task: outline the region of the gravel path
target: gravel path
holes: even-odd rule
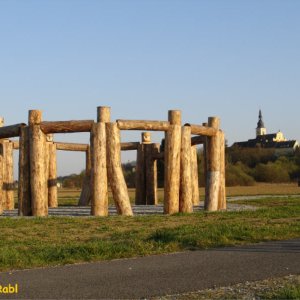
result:
[[[255,300],[265,299],[269,295],[273,295],[277,293],[284,288],[288,286],[300,286],[300,275],[288,275],[288,276],[272,278],[267,279],[260,281],[246,281],[246,282],[228,286],[211,288],[195,292],[182,294],[172,295],[161,297],[155,297],[151,300],[188,300],[197,299],[201,300],[208,299],[218,300],[225,299]]]
[[[90,207],[84,207],[64,206],[66,207],[49,208],[49,216],[90,216]],[[163,214],[163,205],[158,205],[154,206],[150,205],[133,205],[132,208],[135,215],[144,215]],[[228,203],[228,207],[227,211],[255,210],[256,207],[248,205],[243,205],[231,203]],[[18,213],[17,209],[8,211],[4,211],[1,216],[5,217],[9,216],[13,217],[17,217]],[[115,215],[117,214],[115,206],[109,206],[109,215]],[[193,207],[195,211],[200,211],[204,209],[203,205]]]
[[[250,195],[251,196],[227,196],[227,211],[234,211],[255,210],[258,208],[251,205],[239,204],[235,204],[234,201],[243,200],[250,200],[264,198],[271,198],[294,197],[299,197],[299,195],[258,195],[254,196]],[[61,206],[57,208],[49,208],[49,216],[90,216],[90,207]],[[154,206],[150,205],[133,205],[132,208],[135,215],[144,215],[163,214],[163,204]],[[5,217],[9,216],[13,217],[17,217],[18,213],[17,209],[8,211],[4,211],[0,216],[1,217]],[[117,214],[115,206],[109,206],[109,215],[115,215]],[[194,211],[200,211],[204,209],[203,204],[198,206],[194,206]]]

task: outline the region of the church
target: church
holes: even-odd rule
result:
[[[233,143],[232,147],[249,148],[254,148],[259,147],[263,148],[274,149],[276,154],[281,155],[293,154],[298,147],[299,149],[299,143],[295,140],[287,140],[281,131],[276,132],[278,133],[267,134],[267,131],[263,121],[261,110],[259,110],[258,122],[256,129],[256,139],[250,139],[247,141]]]

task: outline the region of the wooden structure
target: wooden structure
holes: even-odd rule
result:
[[[159,152],[160,144],[151,143],[151,137],[150,132],[142,132],[141,138],[141,142],[138,147],[137,151],[136,172],[136,191],[135,204],[140,205],[154,205],[158,204],[157,191],[157,160]]]
[[[164,159],[164,213],[169,214],[180,212],[193,212],[193,206],[199,204],[197,157],[196,145],[203,144],[204,149],[206,186],[205,209],[211,211],[226,209],[225,176],[225,166],[224,155],[225,149],[224,134],[219,127],[219,120],[216,116],[208,118],[208,122],[201,125],[187,124],[182,125],[181,112],[177,110],[169,110],[167,121],[123,120],[111,121],[110,114],[110,107],[97,107],[97,123],[92,120],[72,121],[42,121],[42,111],[34,110],[29,111],[28,124],[18,124],[10,126],[3,126],[3,120],[0,118],[0,214],[3,209],[13,209],[13,202],[10,197],[14,194],[11,187],[12,177],[12,149],[19,149],[19,188],[18,193],[19,215],[48,216],[48,207],[57,207],[56,156],[56,150],[73,151],[81,151],[86,153],[86,175],[80,199],[78,205],[86,205],[91,201],[91,214],[95,216],[108,216],[108,186],[110,186],[115,204],[119,214],[131,216],[133,214],[121,165],[121,150],[137,150],[136,181],[136,204],[157,205],[157,159]],[[90,132],[90,144],[58,143],[53,140],[53,134],[74,132]],[[121,143],[120,136],[120,130],[142,130],[142,142]],[[151,136],[149,131],[163,131],[165,135],[164,151],[160,153],[160,145],[151,142]],[[13,137],[19,137],[19,142],[8,140]]]

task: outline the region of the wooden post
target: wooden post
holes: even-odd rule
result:
[[[207,154],[208,158],[207,163],[208,161],[207,168],[207,176],[208,198],[205,204],[205,209],[209,211],[214,211],[218,210],[218,204],[220,184],[220,135],[219,130],[216,135],[207,138]],[[210,117],[208,120],[208,125],[213,128],[217,130],[219,129],[219,118],[215,117]]]
[[[137,156],[135,184],[136,188],[135,195],[135,204],[138,205],[145,205],[146,203],[145,178],[145,169],[144,167],[145,163],[144,144],[141,143],[138,147],[137,152]]]
[[[113,196],[117,210],[119,214],[129,216],[133,215],[129,197],[126,184],[122,170],[121,163],[121,158],[120,135],[120,131],[117,126],[117,123],[106,123],[107,143],[107,155],[108,173],[108,177],[112,191]]]
[[[3,168],[4,166],[3,175],[3,187],[4,191],[3,195],[4,209],[9,210],[13,210],[14,208],[14,187],[13,166],[13,144],[11,141],[7,140],[3,140],[3,148],[4,152],[3,159]]]
[[[197,150],[196,146],[192,146],[191,149],[191,171],[192,189],[192,201],[193,205],[199,205],[200,200],[199,199],[199,187],[198,170],[197,151]]]
[[[153,184],[152,171],[151,173],[152,165],[152,150],[151,137],[151,133],[149,132],[143,132],[142,135],[142,141],[144,148],[144,162],[143,166],[144,184],[144,193],[145,195],[144,204],[153,204],[154,200],[154,198],[153,187],[149,186]]]
[[[41,131],[40,124],[42,116],[42,112],[37,110],[29,110],[29,115],[30,137],[29,135],[30,143],[30,176],[31,190],[32,208],[32,212],[33,216],[48,216],[48,197],[47,184],[48,174],[45,173],[47,169],[45,156],[46,150],[46,135]]]
[[[3,168],[4,168],[3,164],[4,156],[3,158],[4,152],[3,143],[0,139],[0,214],[3,212],[4,208],[4,199],[3,182]],[[2,117],[0,117],[0,128],[4,126],[4,118]]]
[[[56,146],[52,138],[52,141],[48,142],[49,160],[49,168],[48,189],[48,206],[52,208],[53,207],[57,207],[58,205],[57,192],[57,163],[56,150]]]
[[[181,137],[181,112],[176,110],[170,110],[168,116],[170,124],[169,128],[166,134],[165,143],[165,149],[164,153],[165,159],[165,172],[164,201],[164,214],[173,214],[179,212],[179,196],[180,174],[180,159]]]
[[[111,108],[107,106],[100,106],[98,107],[97,108],[97,122],[102,122],[106,123],[110,122],[111,116]]]
[[[90,145],[88,145],[88,147],[86,151],[86,155],[85,159],[86,157],[85,169],[86,173],[89,173],[91,170],[91,154]]]
[[[91,180],[92,195],[91,208],[91,214],[95,216],[108,216],[108,191],[107,168],[107,151],[106,147],[107,143],[107,136],[105,124],[110,121],[110,107],[97,107],[97,123],[94,123],[92,127],[91,138],[92,159]]]
[[[205,190],[204,203],[204,207],[205,207],[208,200],[209,190],[208,178],[207,174],[208,158],[208,153],[207,149],[208,141],[208,137],[206,136],[204,136],[203,151],[203,166],[204,182]],[[208,123],[202,123],[203,126],[208,126]]]
[[[19,146],[19,171],[18,194],[18,214],[22,216],[31,216],[32,214],[31,196],[30,179],[30,171],[29,148],[29,127],[23,127],[20,129]]]
[[[91,192],[91,153],[90,146],[88,146],[88,148],[85,153],[86,153],[86,162],[85,175],[83,181],[82,189],[79,200],[78,205],[79,206],[86,206],[90,204],[92,195]]]
[[[3,143],[0,142],[0,214],[4,213],[3,212],[4,207],[3,202]],[[1,122],[0,125],[1,127]]]
[[[180,171],[180,187],[179,210],[180,212],[189,213],[193,212],[192,185],[192,181],[191,158],[191,128],[188,126],[183,126],[182,129],[181,136]]]
[[[157,159],[156,157],[160,150],[160,144],[155,143],[151,143],[151,157],[150,164],[148,167],[148,172],[149,174],[147,178],[148,178],[147,190],[148,190],[147,200],[147,204],[152,205],[157,205],[158,203],[157,190]]]
[[[225,137],[224,132],[220,131],[220,185],[219,198],[218,209],[221,210],[225,210],[226,208],[226,197],[225,178]]]
[[[160,144],[156,144],[152,143],[150,144],[145,144],[145,163],[146,185],[146,201],[147,205],[156,205],[158,204],[157,193],[157,161],[153,156],[154,153],[159,151]]]
[[[145,164],[145,144],[149,142],[151,142],[151,136],[149,132],[142,132],[141,135],[141,143],[138,147],[137,152],[136,175],[135,181],[136,185],[135,200],[135,204],[138,205],[145,205],[147,204],[146,199],[146,185]]]

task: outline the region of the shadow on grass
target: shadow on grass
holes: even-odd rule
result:
[[[167,229],[161,229],[157,230],[152,234],[151,234],[147,240],[147,241],[154,242],[160,244],[167,245],[165,244],[175,243],[179,244],[183,249],[190,250],[198,250],[203,249],[203,247],[199,247],[198,244],[198,240],[194,237],[193,236],[181,238],[179,231],[175,229],[169,229],[165,228]]]

